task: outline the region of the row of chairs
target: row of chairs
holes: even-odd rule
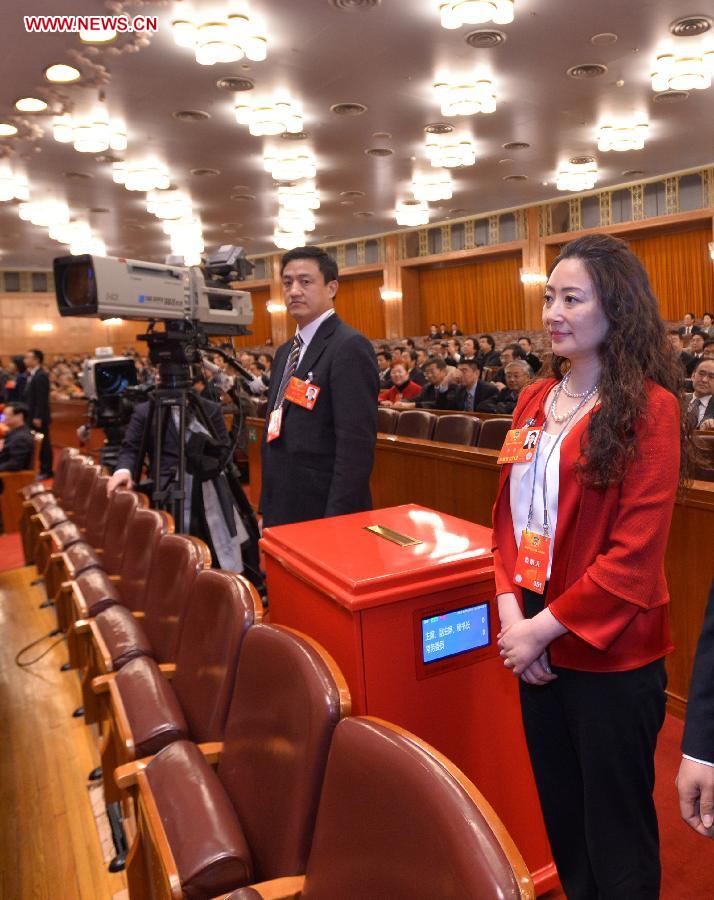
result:
[[[489,449],[500,449],[507,432],[512,426],[512,419],[507,417],[482,420],[474,416],[462,414],[437,415],[427,410],[418,409],[401,411],[381,406],[378,410],[378,431],[383,434],[400,436]]]
[[[59,619],[69,638],[71,663],[82,673],[85,718],[98,727],[107,802],[121,801],[131,823],[132,847],[126,862],[131,899],[228,897],[395,898],[533,897],[533,885],[522,858],[490,807],[464,775],[432,748],[393,725],[367,717],[350,717],[350,696],[342,674],[324,649],[303,634],[262,621],[263,607],[253,587],[238,574],[211,569],[207,548],[196,538],[173,534],[170,518],[146,508],[141,496],[126,490],[106,498],[106,476],[78,453],[61,458],[51,499],[27,495],[28,551],[54,573]]]

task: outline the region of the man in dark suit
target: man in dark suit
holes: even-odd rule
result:
[[[4,406],[4,422],[9,430],[6,434],[0,454],[0,472],[28,470],[32,467],[34,447],[34,438],[27,424],[28,408],[25,404],[17,402]],[[0,479],[0,493],[2,493],[5,483]]]
[[[498,395],[498,388],[488,382],[480,380],[481,371],[478,364],[475,360],[463,361],[457,366],[462,378],[462,382],[457,391],[456,404],[456,409],[466,411],[478,411],[482,409],[482,404]]]
[[[714,583],[712,581],[704,623],[697,648],[690,686],[682,745],[683,757],[676,781],[682,817],[696,832],[714,839]]]
[[[480,408],[484,411],[509,415],[513,413],[521,391],[530,381],[533,377],[533,373],[528,364],[523,359],[517,359],[506,366],[505,371],[506,386],[496,396],[485,401]]]
[[[694,312],[686,312],[683,318],[683,324],[679,327],[678,332],[682,337],[692,336],[694,334],[701,333],[701,328],[696,324]]]
[[[435,356],[429,358],[425,367],[427,383],[420,394],[411,401],[404,401],[394,404],[395,409],[411,409],[415,408],[434,409],[457,409],[458,385],[450,383],[447,363],[443,358]]]
[[[692,429],[709,429],[714,427],[714,359],[708,358],[701,358],[692,374],[692,381],[693,393],[687,408],[687,418]]]
[[[690,378],[694,370],[703,357],[704,345],[704,335],[698,332],[691,336],[688,348],[690,359],[686,367],[687,374]]]
[[[267,401],[266,430],[262,449],[263,463],[260,507],[265,527],[345,514],[372,508],[369,480],[373,464],[377,425],[378,374],[374,351],[368,339],[336,316],[333,303],[338,287],[337,263],[318,247],[293,248],[281,260],[283,295],[287,310],[297,324],[296,336],[277,349]]]
[[[42,367],[44,355],[40,349],[30,349],[24,359],[27,375],[22,401],[28,405],[30,425],[37,430],[42,432],[44,436],[40,452],[40,459],[41,479],[52,477],[53,464],[50,434],[50,385],[48,372]]]

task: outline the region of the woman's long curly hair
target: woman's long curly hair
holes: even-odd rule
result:
[[[603,234],[592,234],[575,239],[564,246],[550,267],[549,274],[563,259],[576,258],[584,264],[609,323],[607,336],[600,348],[601,371],[599,389],[600,408],[591,416],[586,439],[582,444],[582,456],[575,470],[585,484],[602,489],[622,481],[629,463],[636,457],[639,448],[634,425],[646,410],[645,380],[650,378],[680,401],[684,390],[683,368],[672,347],[646,272],[642,264],[622,240]],[[685,482],[689,468],[689,429],[681,403],[680,438],[681,444],[680,485]],[[553,372],[560,380],[567,370],[568,359],[554,355],[552,361]]]

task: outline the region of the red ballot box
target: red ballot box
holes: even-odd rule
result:
[[[343,671],[352,694],[352,713],[375,715],[410,730],[445,754],[471,778],[500,816],[526,860],[540,894],[558,885],[522,731],[516,678],[503,666],[496,642],[498,627],[490,529],[416,505],[406,505],[267,529],[261,542],[265,556],[271,621],[293,627],[315,638],[329,651]]]

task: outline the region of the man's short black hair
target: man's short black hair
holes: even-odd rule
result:
[[[683,315],[687,316],[688,314],[692,319],[696,319],[695,313],[693,312],[687,312]]]
[[[431,365],[435,365],[438,369],[443,370],[447,368],[447,365],[444,359],[440,357],[433,357],[429,357],[425,365],[426,368]]]
[[[376,353],[376,357],[383,357],[389,361],[393,360],[392,359],[392,355],[391,352],[385,350],[381,350]]]
[[[691,374],[694,375],[702,363],[711,363],[713,359],[706,357],[702,357],[697,359]],[[7,404],[10,405],[12,404]]]
[[[467,366],[480,373],[481,369],[480,365],[474,357],[470,359],[463,359],[459,362],[459,366],[463,365]]]
[[[42,350],[34,348],[32,348],[28,351],[32,354],[37,358],[40,364],[42,364],[44,360],[44,354]]]
[[[708,339],[710,340],[705,340],[704,344],[704,348],[714,346],[714,339]]]
[[[531,338],[526,335],[523,335],[518,338],[518,341],[524,340],[528,341],[529,346],[532,346],[532,342]]]
[[[15,414],[23,415],[23,421],[27,423],[29,416],[29,409],[28,405],[22,402],[11,402],[6,403],[5,410],[12,409]]]
[[[292,261],[302,259],[314,260],[317,264],[323,276],[325,283],[338,280],[338,266],[336,261],[331,257],[321,248],[314,246],[304,246],[302,247],[294,248],[283,255],[281,259],[280,273],[282,274],[287,264]]]
[[[495,349],[495,341],[492,335],[488,334],[482,334],[479,336],[479,340],[484,339],[487,341],[492,351]]]
[[[408,352],[410,357],[411,361],[414,362],[417,360],[417,351],[413,349],[409,349],[405,352]]]
[[[506,350],[507,349],[512,351],[514,358],[521,359],[526,359],[526,355],[525,351],[521,348],[519,344],[515,343],[509,343],[502,349]]]

